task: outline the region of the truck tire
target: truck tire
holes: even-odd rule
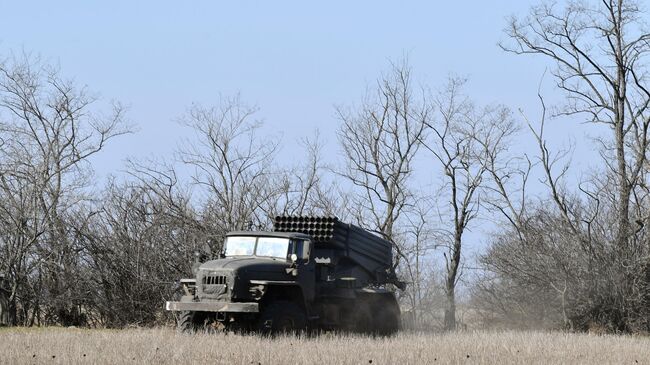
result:
[[[366,298],[361,298],[357,303],[354,310],[353,321],[351,328],[349,327],[353,332],[364,334],[372,334],[374,331],[375,325],[374,321],[376,320],[373,315],[373,308],[371,302]]]
[[[177,327],[179,332],[187,334],[192,334],[204,329],[205,327],[205,317],[202,313],[198,312],[188,311],[181,311],[180,314]]]
[[[281,301],[277,301],[271,303],[263,309],[259,319],[258,326],[259,331],[264,334],[301,333],[307,329],[307,318],[304,309],[292,302]]]

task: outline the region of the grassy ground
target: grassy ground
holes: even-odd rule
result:
[[[392,338],[375,338],[328,335],[310,338],[283,337],[272,339],[253,336],[219,335],[181,335],[170,329],[94,330],[54,328],[32,329],[0,329],[0,364],[140,364],[145,363],[168,364],[176,363],[245,364],[395,364],[534,364],[560,363],[565,364],[650,364],[650,338],[640,337],[530,332],[465,332],[449,334],[424,334],[404,333]]]

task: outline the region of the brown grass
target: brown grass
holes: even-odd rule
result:
[[[356,336],[325,335],[311,338],[282,337],[273,339],[254,336],[220,335],[181,335],[169,329],[92,330],[53,328],[37,329],[0,329],[0,364],[140,364],[144,363],[167,364],[209,363],[214,364],[381,364],[546,364],[552,363],[573,364],[650,364],[650,338],[646,337],[530,332],[467,332],[448,334],[426,334],[404,333],[392,338],[371,338]]]

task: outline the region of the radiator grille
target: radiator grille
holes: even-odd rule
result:
[[[227,281],[226,276],[216,275],[208,275],[203,277],[202,283],[205,285],[225,285]]]

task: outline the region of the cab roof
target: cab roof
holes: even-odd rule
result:
[[[284,232],[262,231],[235,231],[233,232],[229,232],[225,237],[236,236],[243,236],[266,237],[274,237],[294,239],[312,239],[312,236],[299,232]]]

